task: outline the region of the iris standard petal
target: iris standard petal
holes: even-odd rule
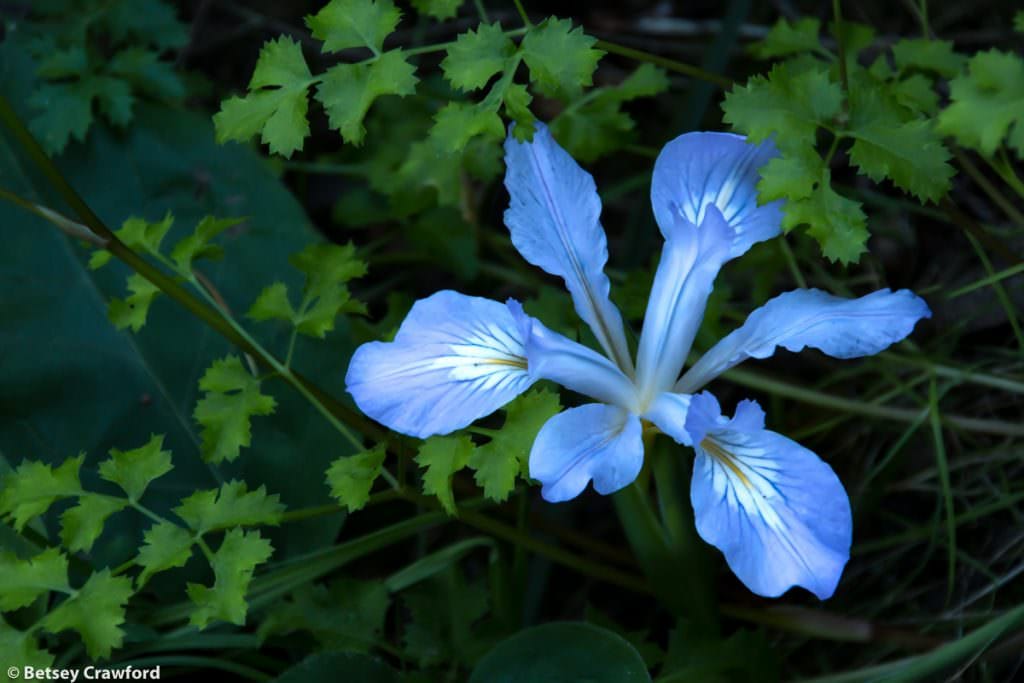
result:
[[[926,303],[909,290],[892,291],[883,289],[856,299],[841,298],[816,289],[802,289],[779,295],[751,314],[742,326],[722,339],[691,367],[675,386],[677,392],[692,392],[698,390],[718,375],[748,358],[767,358],[780,346],[794,352],[810,346],[836,358],[852,358],[875,354],[908,336],[920,319],[930,317],[931,313]]]
[[[347,389],[363,413],[396,431],[420,438],[453,432],[494,411],[527,389],[535,381],[528,372],[525,345],[518,324],[507,306],[498,302],[445,290],[415,303],[392,342],[370,342],[359,347],[351,360],[346,378]]]
[[[697,228],[679,216],[673,217],[674,225],[668,232],[648,303],[638,348],[636,380],[643,401],[648,401],[658,394],[671,388],[678,378],[703,317],[705,306],[720,268],[728,258],[734,232],[716,206],[712,205],[704,213],[703,223]]]
[[[518,325],[524,340],[529,373],[533,379],[548,379],[591,398],[635,411],[637,407],[637,398],[633,383],[606,357],[591,349],[549,329],[538,320],[525,314],[520,303],[510,299],[507,304]]]
[[[542,495],[548,502],[561,502],[574,498],[584,490],[588,482],[593,480],[595,490],[602,494],[610,494],[630,484],[639,474],[643,461],[642,429],[640,420],[636,415],[616,407],[602,404],[588,404],[562,412],[548,420],[537,435],[529,457],[530,476],[543,484]]]
[[[755,243],[779,235],[781,222],[781,200],[758,206],[756,186],[760,178],[759,169],[778,153],[771,140],[756,145],[747,142],[745,137],[727,133],[700,132],[681,135],[664,146],[655,163],[651,193],[652,204],[656,219],[666,239],[678,214],[694,225],[700,225],[709,206],[716,205],[735,232],[729,258],[734,258],[744,253]]]
[[[852,518],[847,495],[834,471],[814,453],[780,434],[756,427],[763,414],[753,401],[746,403],[746,417],[739,415],[722,426],[716,419],[698,443],[691,488],[696,527],[702,538],[722,551],[731,570],[752,592],[767,597],[778,597],[794,586],[804,587],[823,600],[833,595],[848,558],[852,536]],[[688,431],[695,435],[701,430],[693,424]]]
[[[601,204],[593,178],[576,163],[554,140],[546,126],[538,124],[532,142],[519,142],[510,135],[505,143],[507,171],[504,182],[512,200],[503,218],[511,233],[512,242],[526,260],[549,273],[563,278],[580,316],[590,327],[604,350],[627,375],[633,372],[620,313],[609,297],[610,283],[603,270],[608,256],[606,235],[599,221]]]

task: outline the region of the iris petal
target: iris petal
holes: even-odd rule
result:
[[[703,222],[698,229],[679,216],[674,217],[675,225],[668,232],[650,296],[638,349],[636,381],[641,394],[648,400],[659,393],[671,388],[678,378],[702,319],[707,301],[720,268],[729,257],[734,232],[716,206],[712,205],[704,213]]]
[[[512,200],[504,216],[513,243],[525,259],[549,273],[563,278],[580,316],[590,327],[604,350],[625,372],[632,373],[632,366],[620,313],[609,298],[610,283],[603,270],[608,256],[606,235],[600,223],[601,202],[591,175],[582,169],[554,140],[546,127],[538,123],[532,143],[519,142],[510,135],[505,145],[507,170],[504,182]]]
[[[698,532],[704,540],[721,550],[731,570],[752,592],[767,597],[777,597],[793,586],[802,586],[824,600],[833,594],[849,556],[852,533],[852,518],[847,495],[834,471],[811,451],[777,433],[763,429],[763,413],[753,400],[742,403],[735,419],[723,421],[703,397],[701,410],[691,405],[686,431],[699,439],[690,493]]]
[[[606,357],[591,349],[549,329],[539,321],[525,314],[520,303],[510,299],[507,305],[518,323],[524,340],[529,374],[535,379],[547,379],[594,399],[632,410],[636,408],[637,401],[633,383]]]
[[[931,315],[928,305],[919,297],[908,290],[891,291],[883,289],[856,299],[841,298],[816,289],[789,291],[771,300],[751,314],[742,326],[721,340],[690,368],[675,386],[675,391],[690,392],[698,390],[718,375],[748,358],[767,358],[780,346],[794,352],[810,346],[836,358],[852,358],[875,354],[908,336],[918,321]]]
[[[530,476],[543,484],[542,496],[550,502],[560,502],[577,497],[592,479],[596,491],[602,494],[610,494],[631,483],[639,474],[643,460],[642,428],[638,416],[619,408],[602,404],[588,404],[561,412],[547,421],[538,434],[532,448],[529,460]]]
[[[445,290],[415,303],[392,342],[370,342],[359,347],[351,360],[346,379],[347,389],[363,413],[396,431],[420,438],[454,431],[494,411],[527,389],[535,380],[528,374],[525,345],[517,322],[507,307],[498,302]]]
[[[754,146],[742,136],[725,133],[686,133],[665,145],[655,163],[651,193],[652,204],[656,219],[667,239],[678,214],[694,225],[702,224],[708,207],[717,206],[736,233],[730,251],[730,259],[745,253],[754,243],[779,235],[781,222],[781,200],[758,206],[756,186],[760,178],[759,169],[779,153],[770,140]]]

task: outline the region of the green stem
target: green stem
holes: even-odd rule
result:
[[[671,71],[714,84],[723,89],[728,89],[734,84],[730,79],[706,71],[692,65],[667,58],[606,40],[597,40],[595,47],[602,50],[638,61],[652,63]]]
[[[883,405],[875,405],[831,395],[762,376],[750,371],[734,368],[722,374],[723,378],[741,385],[786,397],[802,402],[841,411],[880,419],[911,423],[918,419],[919,411]],[[990,420],[954,415],[942,415],[942,421],[947,425],[968,431],[1018,437],[1024,436],[1024,425],[998,420]]]
[[[21,145],[29,158],[80,220],[93,234],[106,241],[106,249],[136,272],[155,285],[165,294],[245,353],[255,357],[266,367],[276,369],[282,365],[255,345],[223,316],[219,306],[206,304],[173,278],[147,261],[119,240],[116,236],[82,199],[49,158],[18,117],[5,97],[0,94],[0,121]],[[386,433],[296,372],[279,373],[305,396],[314,398],[319,407],[363,434],[375,440],[384,440]]]
[[[975,165],[966,153],[960,149],[954,147],[954,153],[958,163],[984,193],[1019,227],[1024,227],[1024,216],[1008,198],[1003,195]]]
[[[532,27],[533,25],[522,3],[522,0],[514,0],[515,6],[519,14],[521,19],[526,27]]]
[[[842,18],[840,0],[834,0],[832,1],[839,62],[840,77],[843,90],[849,102],[850,91],[847,58],[843,33]]]
[[[957,640],[925,654],[859,670],[808,679],[804,679],[801,683],[854,683],[883,680],[890,682],[940,680],[939,674],[969,658],[978,656],[1000,637],[1024,624],[1024,604],[1015,608]]]

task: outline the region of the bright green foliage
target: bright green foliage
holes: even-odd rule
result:
[[[868,235],[865,216],[860,203],[841,196],[832,189],[830,173],[825,170],[820,181],[808,198],[789,204],[783,220],[783,228],[788,231],[801,224],[807,224],[809,234],[819,241],[825,257],[845,263],[855,262],[864,251]]]
[[[531,140],[535,130],[535,120],[529,106],[532,100],[532,96],[524,85],[513,83],[506,89],[503,102],[506,115],[516,123],[512,133],[515,139],[522,141]]]
[[[139,217],[131,217],[125,220],[120,228],[114,233],[120,241],[133,250],[147,254],[158,254],[163,240],[175,222],[173,216],[169,211],[161,221],[151,223]],[[111,253],[106,250],[97,250],[92,253],[89,263],[89,269],[99,269],[111,261]]]
[[[79,477],[79,471],[84,459],[84,454],[66,460],[59,466],[55,468],[37,461],[24,460],[14,471],[3,477],[3,488],[0,492],[0,516],[12,520],[15,530],[20,532],[30,520],[44,513],[59,499],[76,496],[82,492]]]
[[[51,591],[66,592],[70,591],[67,581],[68,558],[56,548],[48,548],[41,553],[27,560],[22,560],[7,552],[0,553],[0,574],[3,578],[0,588],[0,612],[13,611],[32,604],[37,598]]]
[[[496,110],[489,107],[485,104],[470,104],[462,102],[451,102],[438,112],[435,125],[431,132],[431,137],[437,140],[439,148],[446,153],[453,154],[465,148],[471,139],[480,136],[494,140],[501,140],[504,135],[504,126]]]
[[[363,120],[371,106],[378,97],[386,95],[406,96],[414,93],[416,84],[415,67],[405,60],[400,50],[394,50],[382,54],[379,58],[368,63],[352,64],[340,64],[327,70],[317,90],[316,97],[323,105],[328,115],[331,127],[338,130],[346,142],[357,145],[362,144],[366,131],[363,125]]]
[[[99,471],[101,477],[121,487],[131,501],[139,501],[150,483],[173,469],[170,451],[163,450],[164,435],[154,435],[146,444],[134,450],[124,451],[115,448],[110,451],[111,458],[100,464]]]
[[[812,150],[806,150],[799,153],[777,157],[769,161],[762,172],[762,177],[758,185],[759,195],[764,202],[787,198],[797,200],[808,198],[820,182],[825,170],[823,160]]]
[[[125,620],[125,605],[133,593],[132,581],[128,578],[112,576],[110,570],[103,570],[90,576],[85,585],[44,618],[42,624],[48,630],[55,633],[72,629],[80,634],[85,644],[87,652],[92,659],[108,658],[112,650],[121,646],[124,636],[121,626]]]
[[[320,12],[306,19],[307,24],[316,39],[324,41],[324,49],[332,52],[359,47],[369,47],[375,54],[380,52],[385,38],[394,31],[401,18],[401,12],[396,8],[391,0],[332,0]]]
[[[494,75],[503,71],[515,49],[514,43],[506,36],[499,23],[487,24],[481,23],[475,31],[471,30],[459,35],[454,45],[448,48],[447,55],[440,65],[445,75],[455,88],[468,92],[485,86]]]
[[[190,617],[190,623],[203,630],[212,621],[223,621],[244,626],[248,609],[246,596],[255,568],[269,559],[273,552],[273,546],[256,531],[244,532],[239,529],[233,529],[226,534],[220,547],[215,553],[211,561],[215,579],[212,587],[189,582],[187,592],[195,606]]]
[[[802,18],[793,23],[783,19],[775,24],[764,39],[751,47],[751,53],[758,58],[765,60],[807,52],[815,52],[821,49],[819,36],[821,28],[820,20],[813,18]]]
[[[619,85],[592,90],[575,102],[570,104],[550,125],[555,138],[577,159],[586,162],[593,161],[621,147],[631,141],[635,122],[622,108],[623,103],[642,97],[650,97],[667,91],[669,83],[664,71],[649,64],[643,64]]]
[[[12,32],[13,40],[22,42],[24,51],[35,61],[38,82],[28,99],[35,113],[29,124],[35,136],[50,154],[62,152],[71,139],[84,140],[98,113],[111,124],[122,128],[131,122],[140,96],[155,100],[180,100],[185,94],[185,88],[171,61],[161,60],[161,52],[179,47],[187,41],[187,33],[175,15],[175,10],[159,0],[148,0],[144,3],[110,2],[103,0],[84,0],[46,8],[44,3],[33,3],[27,22],[19,22],[18,32]],[[137,16],[148,12],[153,15],[144,22]],[[140,6],[125,10],[128,4]]]
[[[530,77],[540,92],[546,95],[572,98],[579,94],[583,86],[590,86],[597,64],[604,52],[592,48],[597,40],[585,34],[580,26],[573,30],[570,20],[551,17],[528,33],[522,41],[523,58],[530,70]]]
[[[268,41],[262,49],[245,97],[233,97],[223,102],[221,109],[213,118],[217,133],[217,142],[246,141],[259,133],[263,142],[269,145],[271,152],[287,157],[302,147],[303,141],[309,134],[309,126],[306,116],[308,108],[307,89],[315,82],[303,57],[300,44],[283,35],[276,40]]]
[[[199,534],[239,526],[276,525],[280,523],[284,508],[277,494],[268,495],[264,486],[250,492],[245,482],[232,481],[225,484],[219,489],[199,491],[184,499],[174,511],[188,526]]]
[[[145,584],[152,575],[172,568],[184,566],[192,555],[192,547],[196,539],[188,530],[169,522],[160,522],[149,528],[144,535],[143,544],[134,562],[143,568],[138,580],[138,586]]]
[[[1005,138],[1007,143],[1024,159],[1024,60],[1019,55],[995,50],[975,54],[968,63],[967,72],[950,82],[951,104],[939,116],[939,131],[956,139],[960,144],[977,150],[987,156],[992,156]]]
[[[449,436],[447,437],[433,437],[423,442],[415,459],[420,466],[427,469],[422,475],[423,489],[425,493],[436,496],[448,515],[456,515],[456,507],[452,489],[452,476],[466,466],[475,447],[471,439],[465,436]]]
[[[503,426],[488,443],[475,449],[466,464],[475,470],[474,479],[483,489],[486,497],[499,502],[506,500],[509,494],[514,488],[517,475],[526,476],[529,452],[539,430],[547,421],[561,410],[559,394],[546,390],[541,389],[531,391],[519,397],[505,407],[506,418]]]
[[[112,298],[108,304],[108,317],[113,325],[118,329],[130,328],[134,332],[138,332],[146,323],[149,307],[160,291],[156,285],[137,273],[132,273],[127,279],[128,296],[123,299]]]
[[[126,500],[97,494],[81,495],[77,505],[66,510],[61,516],[61,541],[70,552],[88,552],[102,533],[106,521],[111,515],[124,509],[128,504]]]
[[[207,461],[216,463],[237,458],[242,447],[249,447],[251,439],[251,417],[258,415],[265,416],[273,413],[277,402],[271,397],[260,393],[260,381],[249,373],[237,356],[229,356],[213,363],[200,380],[198,388],[207,393],[197,403],[194,413],[195,420],[202,426],[202,455]]]
[[[755,76],[744,86],[736,86],[727,94],[723,104],[724,120],[738,130],[748,135],[752,141],[759,142],[773,136],[777,146],[785,153],[802,150],[814,145],[818,126],[830,125],[841,109],[843,96],[840,84],[832,80],[824,66],[798,68],[788,63],[781,63],[774,66],[767,76]]]
[[[919,38],[921,39],[903,39],[893,45],[892,50],[895,63],[900,72],[913,69],[932,72],[948,78],[958,75],[963,67],[965,58],[955,52],[951,41],[945,41]]]
[[[226,230],[243,223],[245,219],[238,218],[218,219],[211,216],[206,216],[197,225],[193,233],[180,240],[171,251],[170,257],[174,262],[182,275],[191,274],[194,261],[202,258],[214,260],[222,258],[224,253],[222,247],[210,243],[214,238]]]
[[[368,651],[378,640],[383,630],[390,599],[387,589],[382,582],[342,579],[332,582],[329,587],[321,585],[303,586],[271,612],[259,628],[262,639],[272,635],[286,635],[300,630],[309,632],[325,649],[363,652]]]
[[[444,20],[454,17],[465,0],[411,0],[412,4],[420,13],[425,14],[439,20]]]
[[[385,444],[381,443],[369,450],[353,455],[342,457],[333,462],[326,474],[327,482],[331,490],[331,495],[351,512],[361,509],[368,501],[373,484],[381,472],[386,455]]]
[[[321,339],[334,328],[334,321],[341,313],[365,313],[365,306],[359,301],[352,299],[346,284],[349,280],[360,277],[366,273],[366,264],[356,257],[354,245],[312,244],[290,258],[291,264],[306,275],[302,301],[298,307],[294,309],[289,300],[286,286],[282,283],[275,283],[263,291],[248,312],[249,317],[258,321],[277,319],[290,322],[299,333]]]
[[[882,108],[871,108],[862,100],[863,106],[854,109],[854,130],[850,133],[855,140],[849,151],[851,162],[876,183],[889,177],[897,187],[916,196],[921,202],[938,201],[948,190],[955,171],[948,161],[952,155],[943,145],[930,120],[919,119],[903,122]]]

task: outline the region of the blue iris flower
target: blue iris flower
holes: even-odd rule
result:
[[[719,268],[757,243],[780,234],[781,203],[757,204],[759,169],[778,153],[769,141],[755,146],[740,136],[721,133],[687,133],[666,144],[655,164],[651,194],[654,215],[665,241],[633,363],[620,313],[609,298],[606,237],[600,222],[601,205],[593,179],[554,141],[546,127],[539,126],[532,142],[506,141],[506,185],[512,200],[504,216],[514,245],[527,261],[564,280],[578,313],[594,333],[603,354],[558,334],[526,314],[516,300],[503,303],[444,290],[415,303],[392,342],[370,342],[356,350],[347,375],[347,389],[363,412],[392,429],[417,438],[449,433],[495,411],[540,379],[549,379],[595,400],[552,417],[539,432],[529,456],[529,475],[542,483],[542,496],[551,503],[573,499],[591,482],[598,493],[609,494],[629,485],[642,469],[645,421],[696,452],[691,492],[697,530],[703,539],[721,550],[732,571],[753,593],[775,598],[793,586],[802,586],[823,600],[833,594],[850,553],[852,522],[848,497],[834,471],[813,452],[765,427],[764,412],[754,400],[741,401],[731,418],[724,416],[714,395],[702,390],[715,377],[748,358],[768,358],[779,346],[794,352],[810,346],[839,359],[873,355],[907,336],[919,320],[931,315],[924,301],[909,291],[884,289],[856,299],[843,299],[815,289],[794,290],[769,301],[682,373]]]

